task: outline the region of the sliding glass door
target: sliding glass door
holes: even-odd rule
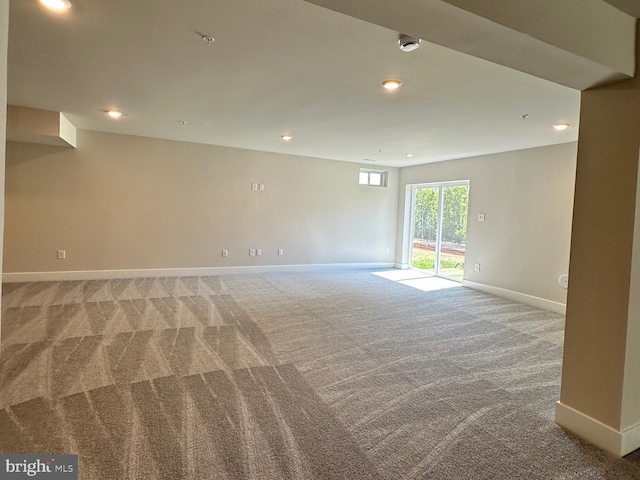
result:
[[[413,229],[412,242],[412,255],[411,264],[413,268],[429,273],[461,281],[464,273],[469,191],[469,182],[452,182],[439,184],[419,185],[413,187],[412,224]]]

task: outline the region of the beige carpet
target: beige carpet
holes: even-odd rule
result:
[[[640,452],[619,460],[577,440],[553,423],[554,402],[558,399],[563,328],[561,316],[463,288],[424,292],[380,278],[365,271],[14,284],[4,284],[0,378],[0,453],[78,453],[82,479],[459,479],[640,478]]]

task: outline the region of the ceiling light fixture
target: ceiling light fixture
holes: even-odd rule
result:
[[[117,119],[123,116],[123,114],[121,111],[115,110],[107,110],[106,113],[108,116],[114,119]]]
[[[284,135],[282,135],[281,138],[286,141],[290,141],[293,137],[292,135],[286,134]]]
[[[414,154],[412,153],[408,153],[404,155],[408,158],[413,158],[414,156]]]
[[[419,48],[421,41],[420,39],[407,35],[403,34],[399,36],[398,42],[399,48],[404,52],[411,52]]]
[[[40,3],[45,7],[51,10],[62,11],[70,9],[72,5],[69,0],[39,0]]]
[[[382,85],[385,89],[390,90],[395,90],[400,87],[402,83],[399,80],[391,79],[383,82]]]
[[[555,124],[554,123],[553,128],[558,131],[563,131],[569,128],[570,124]]]

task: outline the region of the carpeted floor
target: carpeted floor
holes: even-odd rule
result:
[[[553,423],[554,404],[559,394],[564,317],[460,287],[426,293],[362,271],[12,284],[4,284],[0,376],[0,453],[78,453],[81,479],[558,479],[640,479],[640,451],[619,460],[576,439]]]

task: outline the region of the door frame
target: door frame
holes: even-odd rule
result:
[[[448,279],[454,281],[460,281],[444,275],[439,275],[442,236],[441,234],[443,222],[443,201],[444,203],[443,187],[468,185],[469,189],[469,204],[470,202],[470,180],[456,180],[454,181],[432,182],[406,185],[407,194],[404,198],[411,203],[405,210],[405,223],[403,249],[403,257],[407,256],[406,269],[414,269],[413,265],[413,245],[415,229],[416,196],[418,188],[439,188],[438,207],[438,229],[436,237],[435,258],[434,271],[433,276]],[[420,272],[429,273],[423,270],[415,269]]]

